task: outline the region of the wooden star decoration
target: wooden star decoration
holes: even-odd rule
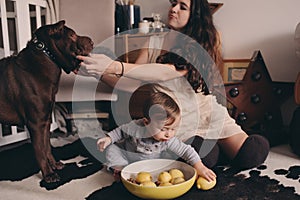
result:
[[[213,14],[223,6],[223,3],[209,3],[212,14]]]
[[[280,108],[283,102],[285,102],[293,93],[294,83],[273,82],[270,76],[260,51],[255,51],[250,62],[242,81],[238,83],[225,84],[226,97],[228,102],[233,106],[230,114],[242,128],[246,132],[249,134],[256,133],[263,135],[267,138],[272,146],[282,143],[287,137],[285,134],[281,112]]]

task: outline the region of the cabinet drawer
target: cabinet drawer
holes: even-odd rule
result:
[[[115,38],[115,52],[118,58],[123,61],[125,62],[129,62],[134,63],[137,58],[139,54],[140,49],[147,47],[147,42],[148,44],[149,37],[155,34],[162,34],[160,33],[141,34],[137,33],[139,34],[131,34],[117,35]]]
[[[143,36],[145,37],[129,37],[128,40],[128,51],[140,50],[141,48],[145,47],[145,44],[149,38],[150,37]]]

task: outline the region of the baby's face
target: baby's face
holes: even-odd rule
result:
[[[179,126],[180,122],[180,117],[177,117],[173,123],[168,125],[164,124],[165,125],[156,127],[156,130],[154,135],[152,136],[155,140],[160,141],[166,141],[174,137],[177,130]],[[160,127],[162,128],[159,128]]]

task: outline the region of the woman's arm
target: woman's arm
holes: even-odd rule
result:
[[[145,47],[146,48],[142,48],[139,52],[139,54],[135,62],[137,64],[144,64],[148,62],[149,53],[149,49]]]
[[[135,62],[135,64],[146,64],[148,60],[148,51],[149,41],[147,41],[144,45],[144,46],[139,52],[139,54]],[[117,83],[118,82],[120,78],[114,75],[105,75],[105,73],[102,77],[101,81],[107,84],[112,87],[116,87]],[[131,68],[126,65],[128,64],[122,63],[125,64],[124,69],[125,71],[125,68],[127,69]],[[140,81],[137,83],[135,84],[140,84]],[[122,89],[123,90],[122,88],[118,88],[118,89]],[[125,73],[127,72],[123,72]]]
[[[101,80],[109,85],[114,87],[119,80],[121,75],[127,78],[133,79],[134,82],[147,81],[163,81],[178,77],[183,75],[183,72],[177,72],[174,65],[168,64],[160,64],[156,63],[144,64],[126,63],[118,61],[115,61],[103,54],[91,54],[91,56],[77,56],[77,58],[83,61],[80,68],[80,75],[93,76],[99,79],[101,76]],[[130,81],[129,79],[125,81]]]

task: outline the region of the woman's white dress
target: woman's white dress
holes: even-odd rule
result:
[[[218,103],[216,97],[213,95],[205,95],[201,93],[195,93],[191,86],[184,77],[177,78],[162,82],[158,83],[169,88],[172,92],[168,91],[164,91],[175,98],[181,109],[181,124],[177,134],[180,139],[184,141],[193,136],[198,135],[206,139],[219,139],[226,138],[244,131],[241,128],[229,114],[226,107]],[[154,63],[159,55],[162,47],[164,37],[157,35],[154,36],[150,37],[149,44],[149,58],[148,63]]]

